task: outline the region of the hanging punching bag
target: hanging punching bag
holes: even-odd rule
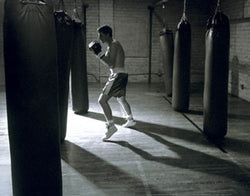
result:
[[[162,55],[163,66],[164,74],[164,82],[165,86],[166,96],[172,96],[172,87],[173,67],[173,58],[174,46],[173,33],[171,30],[167,29],[166,20],[166,1],[159,2],[162,4],[163,25],[164,27],[163,29],[160,33],[160,47]]]
[[[58,75],[59,97],[59,109],[60,131],[60,138],[62,142],[65,139],[67,127],[67,119],[68,105],[69,83],[70,64],[69,61],[72,40],[73,26],[71,17],[68,15],[64,8],[64,4],[63,0],[59,2],[62,8],[57,11],[54,12],[56,28],[57,45],[58,53]]]
[[[165,86],[166,96],[172,96],[172,89],[173,65],[173,52],[174,48],[173,33],[171,30],[163,29],[164,30],[160,32],[160,44],[162,56],[163,65],[164,73],[164,82]]]
[[[226,15],[221,12],[220,1],[218,1],[217,8],[215,13],[212,19],[208,22],[209,28],[206,34],[206,45],[205,68],[205,72],[204,101],[204,110],[203,129],[205,134],[209,137],[216,140],[221,140],[226,135],[227,131],[227,115],[228,93],[228,82],[229,60],[230,33],[229,21]]]
[[[175,37],[174,54],[173,77],[173,91],[172,106],[174,110],[182,112],[187,112],[189,107],[189,95],[190,73],[190,64],[191,42],[191,29],[190,24],[187,19],[185,13],[186,1],[183,2],[185,2],[184,7],[184,11],[183,16],[177,27],[177,29]]]
[[[71,79],[72,99],[73,111],[76,113],[85,113],[87,112],[89,107],[88,92],[87,70],[86,55],[86,34],[84,25],[80,19],[77,12],[76,6],[75,4],[74,14],[72,18],[73,20],[73,44],[71,54]]]
[[[54,17],[52,3],[48,0],[41,1],[33,0],[5,0],[4,33],[4,50],[5,64],[7,109],[8,127],[11,161],[12,179],[13,195],[18,196],[37,195],[35,196],[53,195],[58,196],[62,195],[62,186],[60,153],[58,107],[57,52]]]

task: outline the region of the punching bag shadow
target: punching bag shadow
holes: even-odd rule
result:
[[[88,91],[87,69],[86,56],[86,38],[85,40],[86,34],[85,27],[84,25],[80,19],[77,11],[76,6],[75,6],[73,18],[73,44],[71,52],[71,77],[72,101],[73,111],[76,113],[87,113],[89,108]]]
[[[59,131],[58,83],[57,50],[55,26],[52,3],[48,0],[45,1],[5,0],[4,31],[4,47],[6,86],[7,116],[11,161],[13,195],[20,196],[34,195],[39,196],[49,195],[62,196],[62,185],[60,152]]]
[[[227,116],[228,94],[228,83],[229,61],[230,32],[229,21],[227,16],[223,14],[221,10],[220,1],[218,1],[216,12],[212,18],[210,18],[208,25],[208,29],[206,35],[206,45],[205,68],[205,75],[204,96],[203,101],[204,105],[204,109],[203,130],[206,135],[211,138],[215,140],[219,140],[223,139],[227,132]]]
[[[68,102],[69,88],[69,83],[70,65],[69,61],[71,48],[73,29],[73,23],[71,18],[67,13],[64,8],[64,4],[63,0],[60,0],[60,4],[62,8],[57,11],[54,12],[56,28],[57,45],[58,51],[57,60],[58,58],[58,75],[59,97],[59,109],[60,131],[60,137],[61,141],[64,141],[66,135],[67,127]]]
[[[188,21],[186,17],[185,11],[186,7],[186,1],[183,2],[185,2],[184,7],[184,11],[183,16],[177,27],[176,36],[175,34],[174,54],[173,77],[173,91],[172,106],[174,110],[182,112],[187,112],[189,107],[189,92],[190,78],[190,74],[191,42],[191,29],[190,24]]]

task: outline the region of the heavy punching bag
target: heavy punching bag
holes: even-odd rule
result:
[[[60,154],[58,106],[57,53],[55,26],[52,3],[48,0],[41,1],[33,0],[28,0],[6,0],[4,9],[4,50],[5,64],[7,109],[8,127],[11,161],[12,178],[13,196],[20,196],[34,195],[38,196],[51,195],[58,196],[62,195],[62,184]]]
[[[54,12],[56,28],[57,45],[58,53],[58,75],[59,97],[59,109],[60,131],[60,138],[62,142],[65,139],[67,127],[68,102],[69,88],[69,83],[70,65],[69,61],[71,49],[73,26],[72,20],[65,10],[65,8],[63,0],[59,0],[59,8],[58,10]]]
[[[165,13],[166,7],[166,3],[165,0],[162,4],[164,29],[160,32],[160,47],[162,55],[163,66],[164,74],[164,82],[165,86],[166,96],[172,96],[172,88],[173,68],[173,60],[174,44],[173,33],[171,30],[167,29],[166,21],[165,20],[166,15]]]
[[[172,31],[167,29],[163,29],[160,33],[160,44],[162,56],[163,65],[164,75],[164,80],[166,96],[170,97],[171,95],[172,97],[172,87],[173,69],[173,58],[174,46],[173,33]]]
[[[211,138],[217,140],[221,140],[226,135],[227,131],[227,116],[228,94],[228,82],[229,60],[230,33],[229,21],[226,15],[222,14],[221,8],[220,1],[218,0],[217,8],[215,13],[213,17],[209,20],[208,25],[209,29],[207,30],[206,37],[206,45],[205,68],[205,72],[204,101],[204,109],[203,130],[206,135]]]
[[[76,1],[75,4],[74,14],[72,18],[73,20],[73,44],[71,52],[71,79],[72,99],[72,103],[73,111],[76,113],[85,113],[87,112],[89,108],[88,91],[87,68],[86,57],[86,30],[85,26],[86,24],[87,23],[83,24],[79,17],[76,6]]]
[[[185,12],[186,8],[186,0],[184,0],[184,10],[183,15],[179,23],[178,24],[176,34],[175,36],[174,53],[173,78],[173,89],[172,106],[174,110],[182,112],[187,112],[189,107],[189,96],[190,74],[190,65],[191,43],[191,29],[190,24],[187,19],[186,16]]]

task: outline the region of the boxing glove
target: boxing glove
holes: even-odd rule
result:
[[[94,52],[95,55],[99,55],[97,54],[101,53],[102,50],[101,47],[100,43],[97,41],[91,41],[93,42],[89,43],[89,49]]]

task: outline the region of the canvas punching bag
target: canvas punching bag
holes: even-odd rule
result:
[[[228,82],[229,60],[230,33],[229,21],[227,16],[222,13],[221,8],[220,1],[218,1],[217,8],[213,17],[209,20],[208,24],[208,28],[206,35],[206,44],[205,67],[205,77],[204,96],[203,100],[204,108],[203,131],[209,137],[216,140],[221,140],[226,135],[227,131],[227,116],[228,94]]]
[[[88,89],[87,70],[86,55],[86,30],[84,25],[80,19],[76,8],[76,2],[75,5],[74,14],[72,18],[73,20],[73,44],[71,52],[71,79],[72,99],[72,103],[73,111],[76,113],[85,113],[87,112],[89,108]]]
[[[6,0],[4,9],[4,47],[6,86],[7,116],[11,161],[12,178],[13,196],[20,196],[34,195],[38,196],[51,195],[58,196],[62,195],[62,184],[60,154],[58,106],[57,52],[55,26],[52,3],[48,0],[42,1],[32,0]]]
[[[167,28],[166,19],[166,1],[159,2],[162,4],[162,10],[163,24],[163,28],[161,32],[160,33],[160,46],[162,57],[163,68],[164,72],[164,76],[165,92],[168,97],[172,96],[172,88],[173,68],[173,59],[174,45],[173,32]]]
[[[67,127],[68,102],[69,88],[69,83],[70,65],[69,60],[70,56],[73,31],[73,23],[71,18],[67,13],[65,10],[64,4],[63,0],[60,0],[59,5],[60,3],[60,8],[56,11],[54,12],[56,28],[57,43],[58,53],[58,75],[59,97],[59,109],[60,131],[60,137],[61,141],[64,141],[66,135]]]
[[[164,73],[164,80],[166,96],[172,96],[172,86],[173,68],[173,52],[174,48],[173,33],[172,31],[167,29],[163,29],[160,33],[160,44],[162,56],[163,65]]]
[[[184,11],[183,16],[177,27],[177,29],[175,37],[174,54],[173,77],[173,91],[172,106],[174,110],[182,112],[187,112],[189,107],[189,96],[190,74],[190,64],[191,42],[191,29],[190,24],[187,19],[185,14],[185,10],[186,4],[184,4]]]

